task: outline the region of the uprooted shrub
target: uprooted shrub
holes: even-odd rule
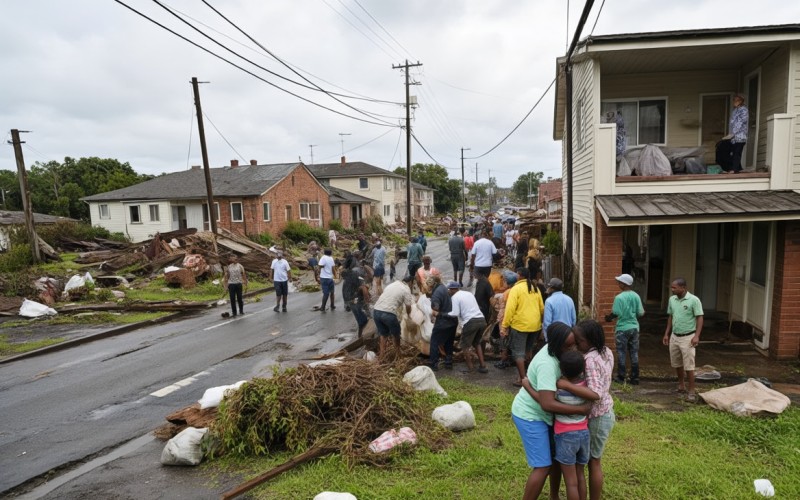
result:
[[[224,399],[218,409],[217,417],[210,429],[212,452],[232,453],[242,455],[262,455],[278,450],[300,452],[315,446],[336,448],[349,466],[358,463],[378,463],[387,459],[385,455],[377,455],[369,451],[369,443],[388,429],[409,426],[417,433],[420,445],[435,451],[449,445],[448,432],[429,417],[438,402],[431,393],[418,392],[402,381],[402,375],[387,366],[361,360],[348,360],[339,364],[310,367],[304,365],[281,372],[276,369],[272,378],[255,378]]]
[[[312,227],[305,223],[297,221],[289,221],[283,231],[282,236],[287,239],[295,243],[307,243],[313,240],[317,241],[321,245],[328,245],[328,240],[327,233],[324,229]]]

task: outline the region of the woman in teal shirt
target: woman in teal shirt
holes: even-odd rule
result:
[[[574,414],[588,415],[592,403],[576,406],[568,405],[558,402],[555,398],[557,380],[561,377],[559,357],[563,352],[573,349],[575,345],[575,339],[570,327],[563,323],[557,322],[550,325],[547,332],[548,343],[535,356],[528,367],[527,376],[522,382],[523,386],[515,398],[511,408],[513,420],[521,436],[528,464],[532,469],[525,486],[523,500],[538,498],[553,464],[550,439],[553,422],[553,413],[569,415]],[[558,481],[551,480],[551,497],[554,489],[557,497],[560,480],[560,469],[552,471]]]

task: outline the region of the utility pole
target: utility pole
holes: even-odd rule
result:
[[[199,83],[197,77],[193,77],[191,81],[193,89],[198,123],[198,129],[200,140],[205,179],[207,195],[208,213],[210,226],[213,236],[213,242],[214,252],[218,253],[217,245],[216,241],[217,231],[216,219],[217,215],[214,209],[212,185],[211,180],[207,149],[204,131],[203,116],[201,106],[199,91]]]
[[[339,133],[341,145],[342,157],[344,157],[344,136],[349,136],[353,134],[349,133]]]
[[[475,177],[476,195],[478,212],[480,213],[481,209],[481,204],[480,193],[478,189],[478,164],[476,161],[475,168]]]
[[[423,66],[419,61],[415,64],[410,64],[406,59],[404,64],[391,66],[394,69],[404,69],[405,73],[405,96],[406,118],[406,158],[407,162],[406,175],[406,222],[407,236],[411,237],[412,232],[411,225],[411,205],[412,201],[411,192],[411,135],[410,112],[411,107],[410,100],[410,81],[409,68],[414,67]]]
[[[31,200],[27,177],[21,145],[23,143],[20,139],[20,134],[29,132],[16,129],[11,130],[12,141],[10,142],[13,146],[17,165],[20,187],[20,191],[25,218],[26,227],[31,247],[33,260],[34,263],[39,263],[41,260],[39,245],[34,223],[33,210],[31,204]]]
[[[310,144],[309,147],[310,149],[311,163],[309,164],[313,165],[314,163],[313,151],[313,147],[318,146],[316,145]]]
[[[528,181],[529,179],[528,186],[528,193],[529,209],[532,208],[532,174],[530,171],[528,174]]]
[[[465,210],[466,206],[466,194],[464,172],[464,151],[469,151],[471,148],[465,148],[461,147],[461,159],[462,181],[462,218],[465,223],[466,221],[466,214]]]

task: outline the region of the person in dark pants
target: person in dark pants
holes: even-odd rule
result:
[[[731,136],[730,140],[732,149],[732,156],[731,169],[726,173],[738,173],[742,171],[741,158],[743,150],[748,138],[748,132],[749,110],[744,104],[745,98],[743,94],[736,94],[733,99],[733,103],[734,109],[732,110],[729,122],[729,132]]]
[[[359,276],[358,280],[360,284],[356,291],[355,299],[352,301],[351,310],[356,320],[358,328],[357,334],[359,338],[362,336],[363,331],[369,320],[368,312],[370,300],[370,293],[369,288],[363,277]]]
[[[243,314],[243,288],[247,286],[247,275],[242,265],[238,263],[238,258],[234,255],[229,258],[229,263],[224,272],[223,279],[224,286],[228,290],[232,312],[232,316],[237,316],[237,304],[239,314]]]
[[[455,334],[458,326],[458,319],[449,315],[452,310],[452,300],[447,288],[441,282],[440,277],[432,276],[428,279],[433,281],[431,297],[431,304],[432,312],[431,319],[434,324],[431,336],[430,346],[429,365],[434,371],[438,370],[439,355],[439,347],[443,345],[445,352],[445,358],[444,365],[446,369],[452,369]]]

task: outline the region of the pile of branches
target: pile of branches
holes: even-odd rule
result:
[[[298,452],[313,448],[336,449],[349,466],[361,463],[379,464],[385,462],[386,456],[372,453],[368,448],[370,442],[388,429],[409,426],[416,432],[420,444],[432,450],[441,450],[449,445],[448,432],[431,418],[431,413],[437,402],[432,393],[418,392],[402,381],[402,375],[390,366],[361,360],[347,360],[339,364],[310,367],[303,365],[280,373],[276,370],[272,378],[255,378],[223,400],[210,431],[215,453],[232,453],[240,455],[263,455],[280,450]]]

